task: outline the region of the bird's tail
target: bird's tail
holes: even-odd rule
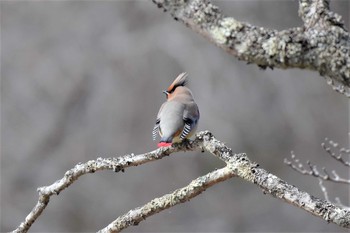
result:
[[[163,147],[167,147],[172,145],[172,137],[162,137],[159,143],[157,144],[158,148]]]
[[[172,145],[172,143],[160,142],[157,144],[158,148],[163,147],[168,147]]]

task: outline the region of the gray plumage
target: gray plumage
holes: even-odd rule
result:
[[[184,86],[187,80],[187,74],[182,72],[169,87],[165,93],[167,96],[167,101],[163,103],[158,113],[156,123],[153,129],[153,138],[155,141],[158,131],[161,137],[160,142],[172,143],[173,142],[178,142],[186,138],[191,137],[196,130],[198,122],[200,116],[197,104],[195,102],[193,96],[191,92],[188,88]]]

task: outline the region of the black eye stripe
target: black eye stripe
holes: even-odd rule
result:
[[[169,90],[169,94],[170,93],[174,92],[177,87],[181,86],[185,86],[187,83],[186,79],[185,81],[184,81],[180,83],[175,84],[171,90]]]

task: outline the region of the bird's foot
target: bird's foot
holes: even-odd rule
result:
[[[188,150],[191,146],[191,140],[190,140],[186,138],[182,140],[182,143]]]

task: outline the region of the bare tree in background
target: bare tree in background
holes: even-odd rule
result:
[[[350,39],[349,34],[345,28],[340,16],[329,10],[329,0],[299,0],[299,14],[304,22],[304,27],[278,31],[254,26],[247,23],[240,22],[231,17],[224,16],[216,6],[206,0],[152,0],[159,7],[169,12],[173,17],[189,27],[239,59],[255,64],[263,68],[298,68],[318,71],[336,91],[350,98]],[[129,226],[137,224],[148,217],[175,205],[189,200],[219,182],[232,177],[239,177],[260,187],[265,193],[298,207],[316,216],[345,228],[350,228],[350,213],[347,207],[317,198],[289,184],[272,174],[261,168],[244,154],[234,154],[230,148],[217,140],[209,131],[198,133],[194,141],[180,144],[139,155],[127,155],[117,158],[105,159],[101,158],[77,165],[66,173],[62,179],[49,186],[39,188],[39,199],[37,204],[21,225],[14,232],[27,232],[31,226],[46,207],[52,195],[56,195],[69,186],[82,175],[102,170],[124,171],[127,167],[140,165],[150,161],[157,160],[174,152],[181,151],[201,150],[209,152],[225,162],[226,166],[194,180],[189,185],[154,200],[119,217],[100,232],[117,232]],[[348,179],[342,179],[335,173],[333,178],[329,174],[320,175],[314,166],[309,163],[310,171],[298,169],[302,173],[306,173],[323,179],[338,182],[349,183]],[[324,143],[324,148],[334,158],[348,167],[349,162],[343,159],[342,155],[336,155]],[[297,170],[299,165],[295,166],[290,165]]]

